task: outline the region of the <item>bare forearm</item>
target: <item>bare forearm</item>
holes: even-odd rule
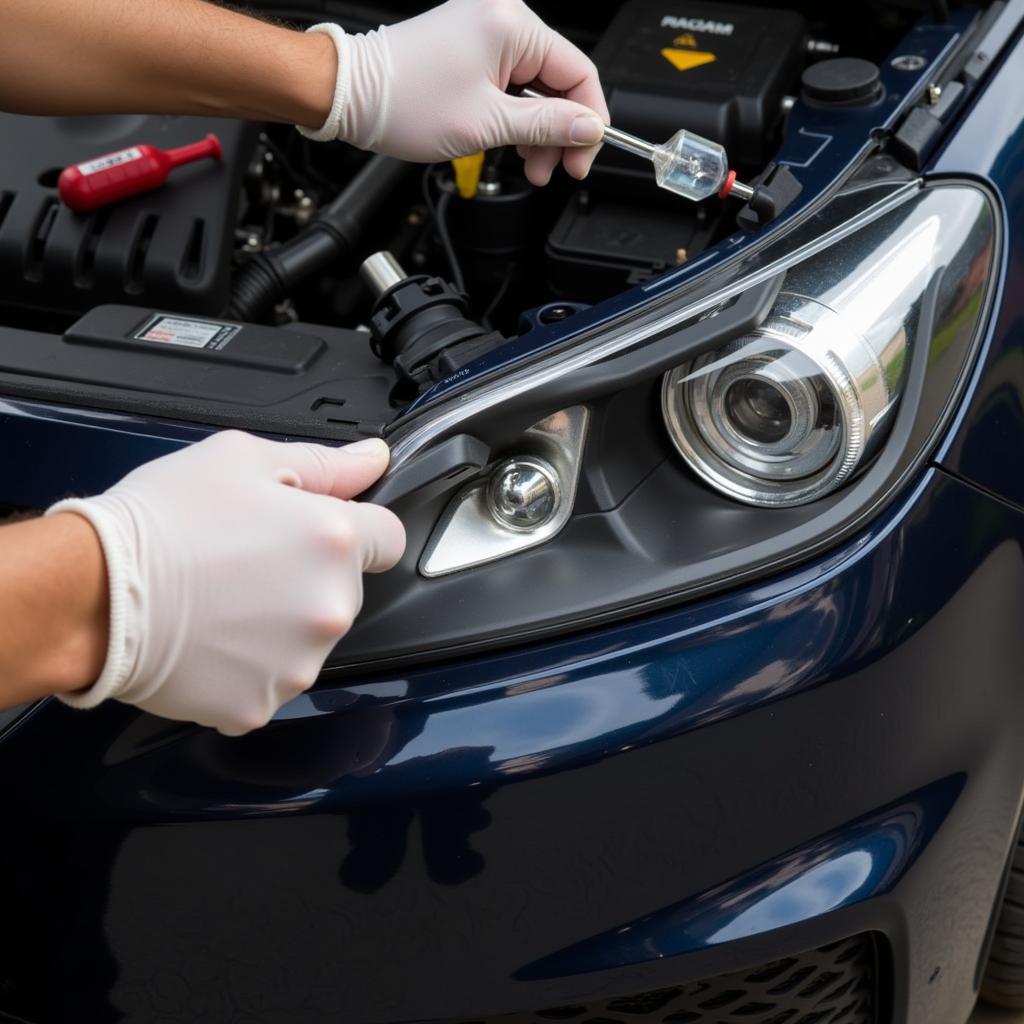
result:
[[[0,709],[56,693],[69,692],[90,685],[101,673],[106,653],[108,622],[108,599],[105,564],[100,542],[87,520],[71,512],[0,528]]]
[[[313,127],[323,122],[332,100],[336,66],[334,47],[327,37],[296,32],[198,0],[5,0],[0,7],[0,108],[22,113],[55,114],[114,112],[205,114],[291,122]]]

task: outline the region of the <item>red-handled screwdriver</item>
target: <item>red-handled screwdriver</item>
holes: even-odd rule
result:
[[[66,167],[61,173],[58,180],[59,195],[65,204],[76,211],[86,211],[110,204],[163,185],[170,171],[182,165],[210,157],[221,160],[222,152],[220,141],[214,134],[208,134],[203,140],[173,149],[163,150],[149,144],[141,144],[101,156],[85,162]]]

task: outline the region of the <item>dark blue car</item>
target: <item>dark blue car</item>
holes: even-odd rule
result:
[[[1008,1006],[1024,1002],[1024,854],[1017,855],[1024,763],[1024,1],[785,6],[602,0],[588,5],[537,3],[538,11],[596,57],[616,126],[660,142],[682,126],[723,143],[755,198],[687,202],[656,189],[639,159],[605,151],[588,182],[528,187],[513,152],[429,169],[307,141],[283,127],[180,117],[0,118],[0,502],[13,513],[107,487],[131,468],[227,425],[275,436],[342,441],[383,434],[393,446],[393,468],[373,496],[402,515],[410,540],[404,563],[367,583],[365,612],[310,692],[287,704],[267,728],[237,740],[112,704],[86,714],[49,701],[5,715],[0,726],[1,1019],[33,1023],[536,1024],[962,1024],[980,992]],[[55,187],[62,166],[136,144],[181,145],[216,131],[224,161],[181,168],[164,189],[85,216],[61,206]],[[280,0],[267,13],[361,28],[414,10]]]

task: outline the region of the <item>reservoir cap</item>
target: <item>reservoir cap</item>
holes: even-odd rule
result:
[[[840,57],[817,62],[805,69],[802,75],[803,94],[805,99],[814,104],[841,105],[859,105],[871,103],[881,95],[880,74],[877,65],[861,58]]]

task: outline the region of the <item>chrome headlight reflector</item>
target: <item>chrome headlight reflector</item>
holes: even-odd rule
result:
[[[680,365],[663,376],[662,410],[671,439],[688,464],[705,482],[733,498],[756,506],[793,506],[819,498],[845,483],[873,454],[886,433],[903,388],[906,365],[927,289],[943,270],[951,254],[943,245],[945,225],[936,210],[910,203],[902,216],[891,216],[788,271],[777,301],[765,320],[754,332]]]
[[[898,395],[908,343],[902,330],[882,353],[876,353],[836,312],[813,299],[788,292],[781,294],[767,321],[752,334],[669,372],[663,380],[662,405],[670,436],[688,463],[706,480],[725,493],[753,504],[790,505],[810,500],[837,487],[849,477],[882,433]]]

